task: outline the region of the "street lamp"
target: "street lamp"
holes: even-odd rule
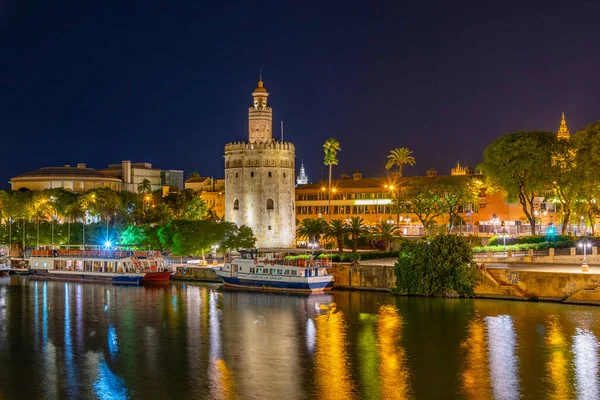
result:
[[[211,246],[213,258],[213,265],[215,265],[217,264],[216,255],[217,250],[219,246],[217,244]]]
[[[589,242],[584,239],[585,240],[580,241],[578,245],[578,247],[583,248],[584,253],[583,258],[583,263],[581,267],[582,268],[582,272],[588,272],[589,268],[587,264],[587,248],[591,248],[592,247],[590,242]]]

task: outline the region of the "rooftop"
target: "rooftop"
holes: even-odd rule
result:
[[[17,176],[11,179],[46,177],[67,177],[90,178],[100,178],[109,180],[113,180],[120,183],[121,179],[106,175],[94,169],[80,166],[76,167],[66,166],[63,167],[45,167],[34,170]]]

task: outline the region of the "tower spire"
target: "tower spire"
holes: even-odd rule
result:
[[[570,138],[570,132],[567,125],[565,115],[563,110],[561,120],[559,128],[557,135],[559,140],[569,140]]]

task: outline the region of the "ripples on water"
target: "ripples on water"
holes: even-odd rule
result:
[[[397,297],[384,293],[340,292],[308,296],[225,291],[214,285],[177,284],[137,287],[33,281],[23,277],[0,278],[0,399],[36,398],[161,399],[501,399],[600,399],[599,362],[600,309],[591,307],[481,300],[451,300]]]

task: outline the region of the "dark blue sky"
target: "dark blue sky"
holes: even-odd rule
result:
[[[600,118],[600,3],[596,1],[496,2],[412,2],[404,4],[396,1],[328,2],[253,2],[234,3],[190,1],[49,2],[51,1],[0,1],[0,127],[3,151],[0,160],[0,187],[8,187],[9,177],[40,167],[84,162],[96,169],[125,159],[151,162],[155,167],[194,170],[204,175],[223,176],[223,144],[247,139],[247,112],[260,67],[274,112],[274,130],[279,136],[279,120],[285,120],[285,139],[296,144],[298,161],[303,157],[312,181],[321,179],[322,143],[331,135],[340,141],[342,149],[334,175],[359,169],[368,176],[382,175],[387,153],[396,146],[413,149],[418,164],[406,172],[420,175],[431,166],[446,174],[457,160],[476,166],[487,143],[505,132],[520,130],[557,130],[563,110],[572,133]]]

